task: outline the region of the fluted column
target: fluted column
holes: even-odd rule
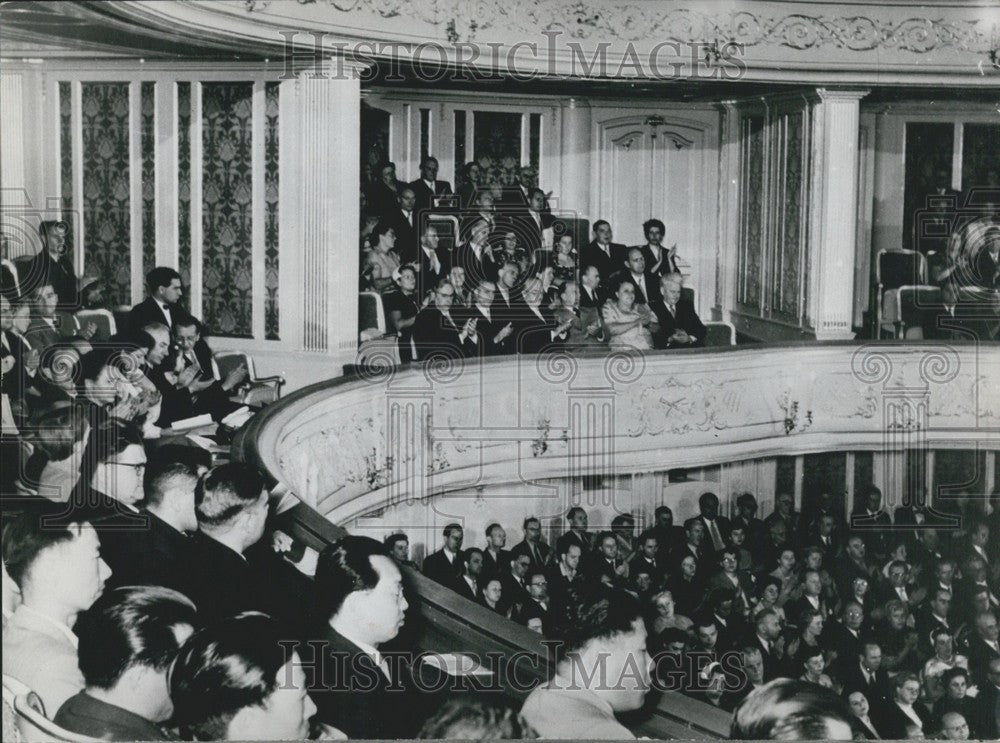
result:
[[[281,170],[283,225],[286,206],[292,217],[288,242],[298,264],[292,274],[300,278],[299,284],[281,295],[295,297],[299,310],[300,349],[336,356],[335,364],[353,361],[357,351],[358,333],[357,287],[359,280],[360,79],[348,65],[331,65],[321,71],[307,70],[282,84],[282,107],[292,113],[293,124],[282,138],[281,146],[293,152],[289,171]]]
[[[572,210],[582,217],[591,218],[590,202],[591,152],[591,112],[589,104],[583,100],[572,98],[562,104],[562,146],[561,181],[559,210]]]
[[[810,222],[810,249],[808,272],[810,291],[809,316],[817,340],[853,339],[852,325],[857,209],[859,118],[860,100],[867,94],[866,90],[832,90],[819,88],[816,92],[817,100],[812,107],[812,140],[813,162]]]

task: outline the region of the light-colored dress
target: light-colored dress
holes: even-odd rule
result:
[[[388,251],[384,252],[380,251],[376,248],[367,252],[366,257],[366,268],[371,267],[371,275],[373,279],[378,279],[391,278],[393,274],[401,265],[399,257],[394,251]]]
[[[622,333],[616,333],[611,325],[618,323],[633,322],[637,320],[650,318],[651,313],[645,304],[637,304],[630,310],[626,311],[621,309],[615,301],[607,301],[602,310],[602,314],[609,339],[608,344],[611,348],[629,348],[641,350],[653,349],[652,335],[648,327],[641,325],[632,328]]]

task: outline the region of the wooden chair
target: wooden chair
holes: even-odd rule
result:
[[[3,678],[3,719],[4,741],[19,741],[26,743],[95,743],[98,739],[73,733],[64,729],[48,719],[44,705],[38,695],[20,681],[5,674]]]

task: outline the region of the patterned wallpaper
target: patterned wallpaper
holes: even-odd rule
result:
[[[738,303],[757,309],[761,303],[761,283],[764,219],[764,117],[745,117],[742,125],[744,185],[741,208],[742,231],[738,259]]]
[[[130,248],[129,83],[102,82],[82,84],[83,213],[86,238],[84,272],[104,277],[107,289],[105,295],[111,305],[131,304]]]
[[[185,288],[190,287],[191,273],[191,228],[190,219],[191,197],[191,141],[190,137],[191,115],[191,82],[178,82],[177,86],[178,176],[178,270],[182,278],[182,284]],[[187,303],[186,297],[180,301]]]
[[[71,84],[67,82],[59,82],[60,145],[60,175],[63,216],[69,228],[66,239],[66,244],[71,249],[75,249],[74,233],[75,221],[71,216],[74,208],[73,197],[73,177],[74,173],[72,151],[73,128],[72,123],[72,105]]]
[[[473,115],[473,151],[474,159],[480,166],[480,186],[496,182],[506,185],[512,184],[519,170],[521,153],[521,129],[522,115],[518,113],[510,113],[475,111]]]
[[[802,213],[805,208],[805,160],[803,154],[803,129],[804,115],[800,112],[783,116],[781,130],[784,141],[778,144],[784,151],[783,164],[782,190],[778,195],[781,225],[780,240],[775,251],[777,263],[774,274],[775,282],[772,288],[772,314],[793,322],[801,320],[800,289],[804,267],[803,257],[804,237],[801,228]]]
[[[265,257],[264,265],[265,277],[265,339],[270,340],[279,340],[279,316],[278,297],[279,275],[279,93],[280,83],[268,81],[265,85],[265,141],[264,145],[265,167]]]
[[[238,337],[252,337],[252,171],[251,167],[252,135],[252,83],[204,83],[202,96],[203,181],[202,185],[203,219],[203,320],[215,334]]]
[[[1000,159],[997,155],[1000,150],[1000,124],[965,124],[963,135],[962,174],[962,191],[967,194],[971,189],[1000,189]]]
[[[155,267],[156,229],[155,176],[155,82],[142,82],[141,87],[141,158],[142,180],[142,231],[143,277]]]

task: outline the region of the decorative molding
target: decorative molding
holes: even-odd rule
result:
[[[801,51],[827,47],[859,52],[887,49],[923,54],[943,49],[992,54],[995,50],[996,27],[987,30],[985,21],[914,17],[896,18],[873,15],[881,9],[876,2],[860,10],[868,15],[810,15],[802,13],[767,14],[735,8],[726,16],[680,8],[670,9],[666,2],[629,3],[611,6],[602,2],[567,1],[494,3],[459,0],[426,0],[416,3],[403,0],[297,0],[300,5],[319,4],[338,13],[417,21],[441,29],[441,38],[451,43],[477,41],[494,29],[531,35],[559,32],[574,40],[613,39],[628,42],[656,40],[706,44],[706,49],[729,45],[742,46],[776,45]],[[277,4],[269,0],[243,0],[246,13],[272,10]]]
[[[420,368],[401,368],[390,376],[329,382],[297,392],[254,417],[246,434],[262,466],[294,492],[314,496],[321,512],[338,524],[384,507],[387,503],[482,485],[645,472],[665,467],[690,467],[778,455],[840,450],[897,451],[913,444],[906,434],[918,434],[928,447],[1000,447],[1000,390],[988,382],[1000,372],[1000,353],[968,345],[813,344],[740,350],[575,357],[571,362],[558,356],[525,365],[515,359],[462,364],[445,378],[427,377]],[[425,411],[403,426],[396,410],[412,401],[418,387]],[[483,389],[497,392],[484,402]]]

